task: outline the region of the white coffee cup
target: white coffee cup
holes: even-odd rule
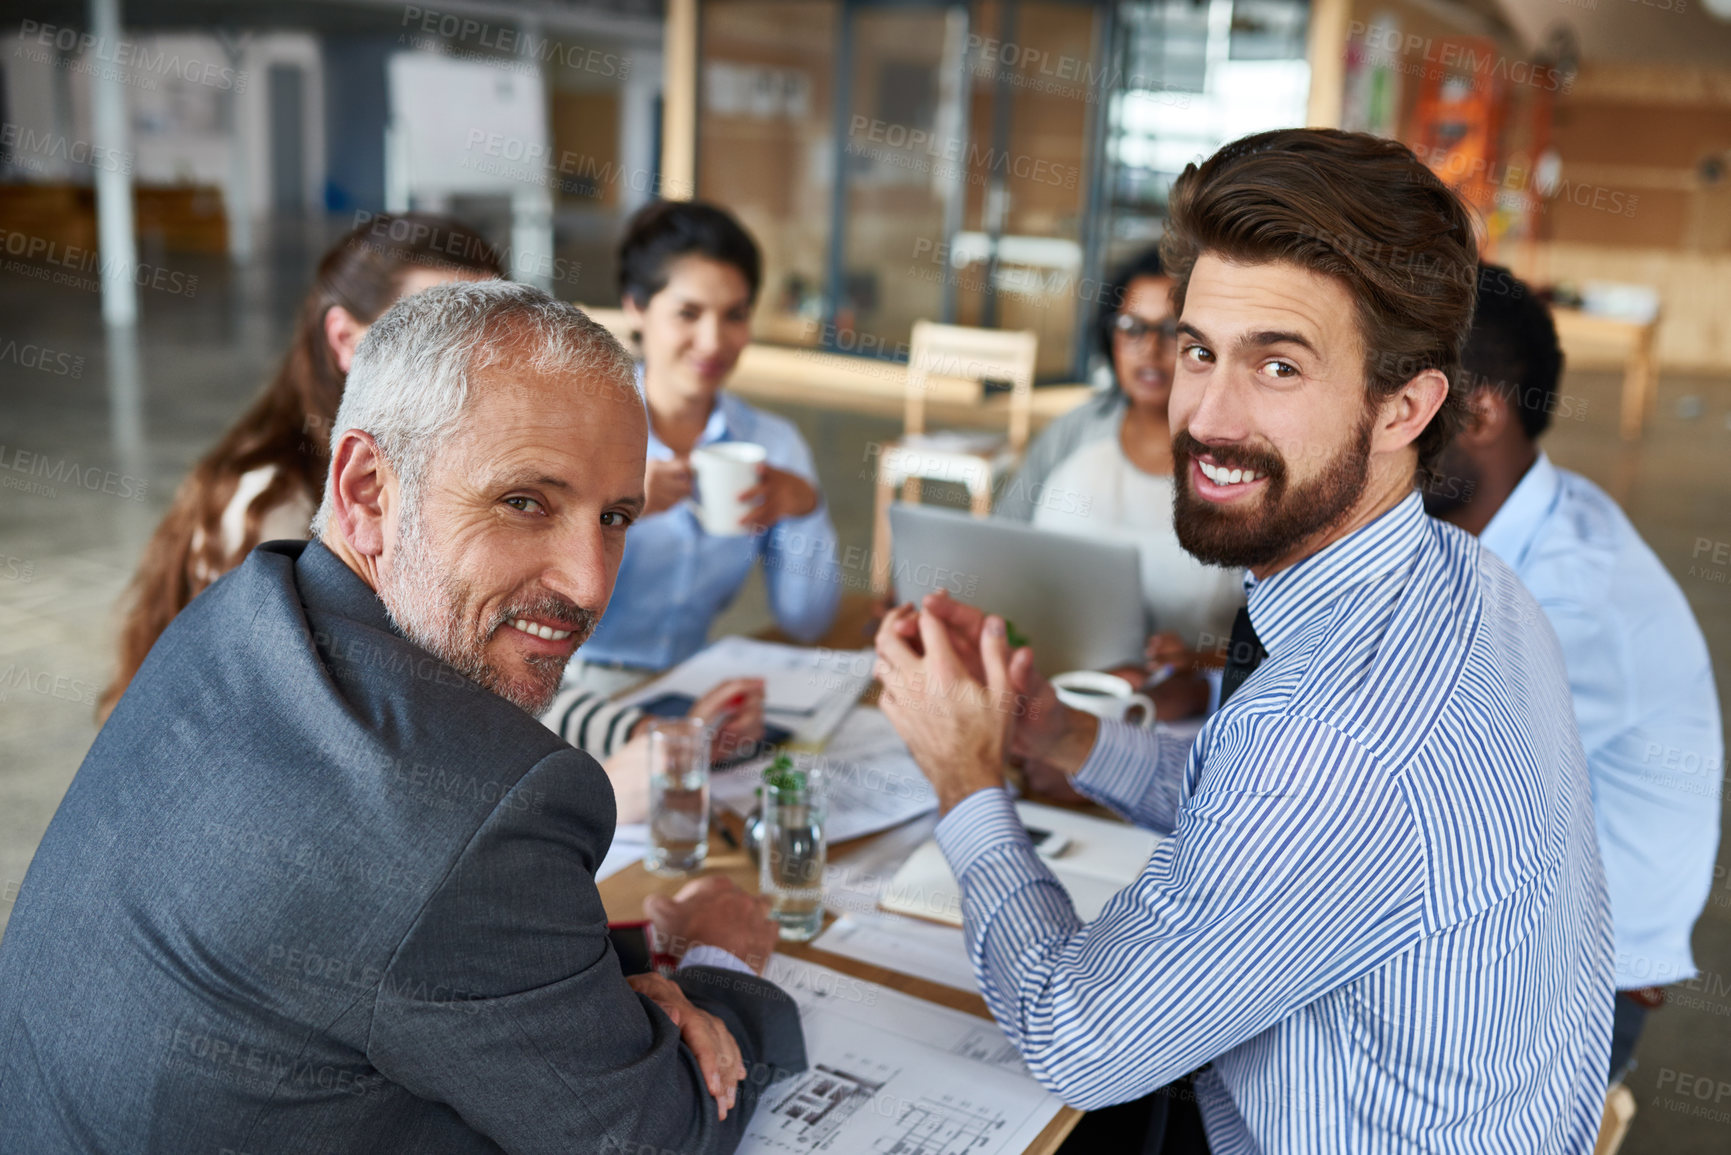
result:
[[[1058,674],[1050,679],[1060,701],[1066,705],[1108,720],[1125,721],[1143,728],[1151,727],[1155,720],[1155,706],[1150,698],[1133,690],[1129,683],[1115,675],[1097,671],[1079,670]]]
[[[739,500],[738,495],[757,485],[757,467],[766,460],[767,452],[761,445],[745,442],[724,441],[701,446],[692,451],[690,459],[696,478],[696,511],[699,522],[707,533],[719,536],[738,536],[750,532],[741,523],[752,506]]]

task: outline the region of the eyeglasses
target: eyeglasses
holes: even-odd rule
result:
[[[1111,326],[1114,332],[1129,342],[1134,343],[1140,342],[1152,335],[1156,336],[1161,343],[1168,344],[1175,342],[1177,334],[1177,320],[1169,317],[1157,323],[1153,323],[1132,314],[1120,313],[1113,318]]]

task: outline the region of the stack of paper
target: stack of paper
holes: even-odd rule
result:
[[[735,636],[722,638],[674,668],[620,698],[621,703],[633,706],[671,693],[698,698],[727,678],[756,677],[765,680],[765,720],[792,731],[795,744],[817,749],[838,726],[872,680],[873,651],[840,651],[784,645]]]
[[[830,738],[821,755],[793,754],[796,767],[821,773],[827,800],[826,836],[830,846],[894,827],[934,810],[938,799],[892,726],[880,711],[867,707],[852,708]],[[765,756],[712,776],[712,801],[740,815],[748,815],[757,805],[762,771],[774,756]]]
[[[960,928],[880,911],[859,911],[840,916],[812,944],[819,949],[960,990],[977,993],[979,988]]]

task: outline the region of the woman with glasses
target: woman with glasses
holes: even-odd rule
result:
[[[1098,325],[1102,347],[1113,368],[1113,385],[1049,426],[1031,445],[1025,462],[1000,496],[995,512],[1045,529],[1128,540],[1139,548],[1145,605],[1158,637],[1150,639],[1150,661],[1156,668],[1187,665],[1188,651],[1217,650],[1230,634],[1234,614],[1244,602],[1241,572],[1203,566],[1181,547],[1172,528],[1173,460],[1167,409],[1176,362],[1176,321],[1170,298],[1171,283],[1154,248],[1139,254],[1102,287]]]

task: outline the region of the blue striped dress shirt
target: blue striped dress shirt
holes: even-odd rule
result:
[[[1070,1103],[1088,1109],[1141,1097],[1202,1066],[1195,1090],[1215,1155],[1263,1152],[1551,1153],[1591,1151],[1604,1102],[1612,1009],[1612,937],[1582,754],[1555,634],[1512,572],[1468,535],[1427,519],[1416,493],[1371,523],[1288,569],[1250,585],[1249,614],[1269,657],[1191,742],[1106,722],[1076,785],[1142,826],[1168,833],[1138,878],[1087,925],[1032,849],[1003,790],[977,791],[941,822],[937,837],[962,884],[969,949],[989,1006],[1036,1076]]]

